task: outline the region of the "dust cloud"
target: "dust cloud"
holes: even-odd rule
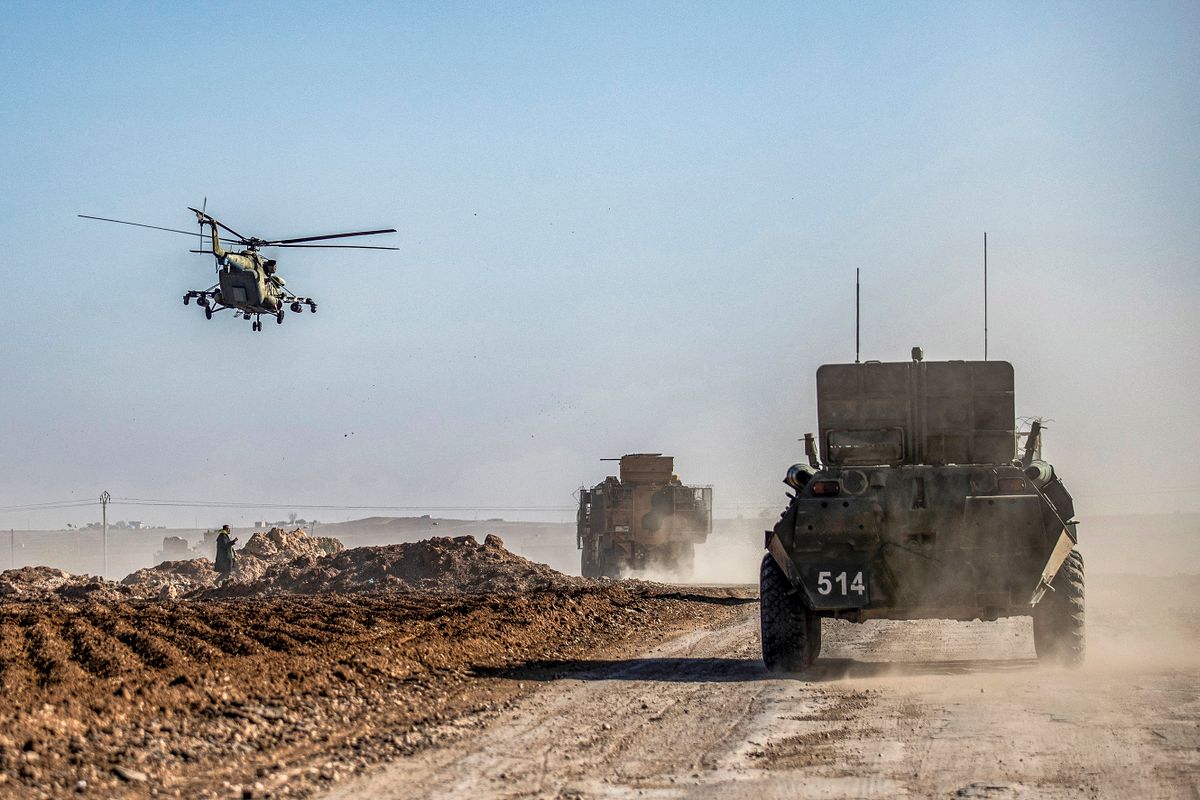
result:
[[[1090,539],[1082,532],[1079,548],[1085,559],[1086,654],[1080,672],[1094,676],[1159,672],[1200,670],[1200,561],[1178,557],[1196,542],[1185,537],[1166,539],[1147,534],[1137,540],[1137,555],[1131,556],[1126,538],[1101,535]],[[851,628],[853,623],[825,621],[824,658],[853,660],[848,671],[874,675],[910,675],[958,668],[999,673],[1014,669],[1057,669],[1035,663],[1031,617],[1014,617],[993,622],[926,620],[909,621],[873,620]],[[1147,573],[1168,562],[1180,570],[1191,570],[1193,574],[1157,575]],[[1119,562],[1127,571],[1120,574],[1095,570],[1094,564],[1110,566]]]

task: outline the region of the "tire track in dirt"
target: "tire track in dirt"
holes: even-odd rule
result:
[[[986,622],[918,621],[826,624],[824,653],[814,669],[798,677],[767,674],[759,659],[756,608],[742,608],[738,621],[683,637],[631,658],[574,663],[532,663],[506,673],[513,680],[539,681],[541,688],[477,732],[332,789],[326,800],[405,798],[642,797],[706,800],[768,800],[772,798],[1015,797],[1200,798],[1200,577],[1175,581],[1169,619],[1158,606],[1162,596],[1133,579],[1091,579],[1095,600],[1089,608],[1089,661],[1079,671],[1043,666],[1035,659],[1029,618]]]

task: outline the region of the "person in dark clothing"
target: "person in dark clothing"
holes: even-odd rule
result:
[[[223,583],[229,578],[234,566],[235,557],[233,545],[239,540],[231,537],[231,530],[230,525],[226,524],[222,528],[217,537],[216,544],[216,552],[214,566],[219,575],[219,581]]]

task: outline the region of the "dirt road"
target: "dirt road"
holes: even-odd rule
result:
[[[755,605],[742,606],[733,620],[687,634],[633,658],[605,661],[542,663],[502,673],[512,681],[545,680],[545,684],[475,730],[448,736],[445,743],[334,787],[327,798],[622,798],[925,797],[1200,797],[1200,577],[1171,579],[1122,578],[1092,579],[1089,598],[1089,660],[1080,672],[1046,668],[1035,662],[1028,620],[993,623],[881,622],[860,626],[826,623],[824,654],[816,671],[799,680],[769,676],[759,662]]]

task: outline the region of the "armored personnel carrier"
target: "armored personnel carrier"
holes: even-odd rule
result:
[[[1012,365],[1003,361],[924,362],[915,347],[912,362],[829,364],[817,371],[818,435],[805,435],[807,462],[790,467],[785,482],[795,491],[779,522],[766,535],[766,552],[761,565],[761,642],[767,668],[795,671],[809,667],[820,653],[822,620],[916,619],[995,620],[1001,617],[1032,616],[1037,657],[1074,665],[1082,660],[1084,645],[1084,579],[1072,499],[1050,464],[1040,460],[1040,422],[1033,423],[1018,458]]]
[[[581,551],[581,570],[584,577],[617,577],[626,572],[657,568],[686,575],[692,571],[695,545],[704,542],[712,529],[712,487],[683,485],[673,471],[673,457],[656,454],[626,454],[619,459],[619,477],[610,476],[592,488],[580,490],[577,517],[577,546]]]

